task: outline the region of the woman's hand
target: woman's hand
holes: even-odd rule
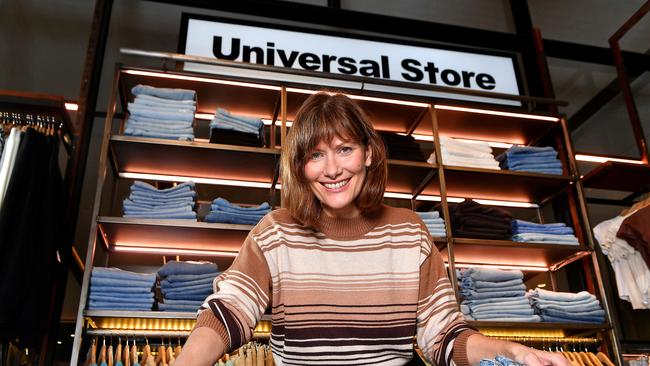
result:
[[[515,348],[512,352],[512,359],[517,362],[529,366],[570,366],[569,362],[565,357],[558,353],[543,351],[528,347],[519,344],[515,344]]]

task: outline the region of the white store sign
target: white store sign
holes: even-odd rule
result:
[[[315,71],[358,76],[369,78],[368,83],[375,79],[400,81],[519,95],[520,91],[513,58],[509,57],[408,45],[268,28],[209,20],[195,19],[189,16],[185,41],[184,53],[190,55]],[[399,93],[429,95],[455,99],[461,99],[459,95],[402,88],[392,88]],[[185,70],[204,72],[223,72],[223,68],[210,65],[186,63]],[[477,100],[503,104],[519,105],[518,102],[463,96],[462,99]],[[390,90],[384,86],[376,85],[376,90]],[[347,86],[340,82],[330,86]],[[290,77],[295,80],[302,78]]]

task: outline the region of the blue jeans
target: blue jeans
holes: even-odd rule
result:
[[[165,99],[180,100],[192,100],[196,99],[196,91],[192,90],[183,89],[163,88],[157,88],[150,86],[140,84],[135,86],[131,90],[132,94],[136,96],[143,95],[148,95],[156,97]]]
[[[191,211],[186,213],[166,214],[143,213],[127,214],[122,215],[125,218],[131,218],[152,219],[165,219],[182,220],[197,221],[197,216],[195,211]]]
[[[128,297],[120,296],[104,295],[91,292],[89,295],[89,300],[96,301],[96,302],[115,303],[127,302],[130,303],[139,303],[151,305],[153,301],[153,293],[148,293],[152,295],[150,297],[146,293],[145,296],[132,296]]]
[[[127,108],[129,111],[133,109],[138,110],[145,111],[166,112],[192,114],[194,113],[196,109],[194,105],[176,105],[172,104],[168,105],[155,105],[143,103],[138,103],[136,98],[135,101],[127,104]]]
[[[158,275],[163,278],[172,275],[191,275],[218,274],[218,267],[216,264],[209,262],[193,262],[173,261],[169,261],[158,270]]]
[[[156,277],[156,273],[139,273],[127,271],[118,268],[110,267],[93,267],[92,269],[91,276],[98,278],[107,278],[120,279],[142,281],[146,281],[151,283],[155,282]]]
[[[231,203],[223,198],[218,198],[212,201],[211,208],[213,210],[220,210],[226,212],[230,212],[246,214],[255,214],[264,215],[271,211],[270,205],[266,202],[254,207],[242,207]]]
[[[495,304],[506,304],[504,305],[512,304],[525,303],[529,301],[524,295],[519,297],[494,298],[476,299],[466,299],[462,302],[469,305],[473,308],[480,305]]]
[[[249,125],[245,123],[236,121],[222,116],[215,116],[215,117],[210,124],[210,128],[214,129],[227,130],[233,130],[252,134],[259,135],[260,129]]]
[[[507,315],[501,316],[494,316],[490,315],[490,316],[479,317],[475,316],[473,317],[477,320],[487,320],[497,322],[541,322],[542,318],[538,315],[524,316],[511,316]]]
[[[251,126],[258,128],[264,125],[260,118],[241,116],[243,115],[233,115],[227,110],[223,108],[217,108],[215,116],[224,117],[230,118],[230,119],[245,123]]]
[[[240,214],[229,212],[225,212],[218,210],[212,210],[205,218],[205,222],[216,223],[243,224],[246,225],[256,225],[263,217],[263,215],[254,215]]]
[[[153,105],[163,105],[186,106],[195,106],[197,102],[193,99],[174,99],[164,98],[156,96],[145,94],[138,94],[134,100],[135,103],[142,104],[149,104],[153,103]]]
[[[525,295],[525,290],[502,291],[498,292],[478,292],[469,290],[471,291],[463,292],[462,294],[465,299],[472,300],[490,299],[499,298],[516,297]]]
[[[188,197],[178,198],[166,200],[147,198],[139,196],[130,195],[128,199],[135,204],[141,205],[145,205],[155,207],[159,206],[164,205],[174,206],[184,204],[194,204],[194,197]]]
[[[153,194],[159,194],[164,195],[182,192],[195,191],[195,183],[190,181],[191,182],[184,182],[172,187],[164,189],[159,189],[145,182],[135,180],[131,186],[131,190],[145,191],[149,192]]]
[[[145,130],[129,128],[125,128],[124,135],[129,136],[144,137],[148,138],[167,139],[183,141],[194,141],[194,135],[186,134],[172,134],[168,133],[152,132]]]
[[[207,279],[213,280],[218,274],[218,272],[213,272],[215,273],[209,272],[211,273],[197,274],[175,274],[167,275],[163,281],[169,283],[187,283],[185,282]]]
[[[560,317],[548,315],[541,315],[542,321],[547,322],[571,323],[597,323],[597,324],[606,322],[604,317],[592,317],[574,318],[570,318]]]
[[[124,296],[135,294],[151,293],[151,289],[153,285],[146,287],[128,287],[121,285],[113,285],[115,286],[107,285],[93,285],[91,284],[89,292],[110,294],[115,296],[126,295]]]
[[[533,299],[537,298],[541,299],[557,301],[576,301],[590,299],[596,299],[595,296],[585,291],[582,291],[577,293],[561,292],[556,292],[538,288],[530,291],[530,295]]]
[[[166,295],[165,296],[165,301],[168,301],[169,299],[174,300],[198,300],[202,301],[206,299],[210,294],[211,293],[205,294],[197,294],[171,293]]]
[[[189,285],[174,287],[161,287],[163,294],[174,292],[197,293],[202,293],[206,292],[209,293],[213,291],[212,282],[205,283],[196,285]]]
[[[505,281],[496,282],[492,281],[472,281],[469,279],[461,279],[461,287],[468,289],[473,288],[473,289],[492,288],[496,288],[505,287],[524,284],[522,279],[516,279]]]
[[[154,281],[145,280],[121,279],[100,277],[96,277],[91,275],[90,282],[91,286],[123,286],[127,288],[139,288],[143,289],[147,288],[150,289],[154,285]]]
[[[187,202],[168,204],[153,205],[145,203],[131,201],[128,198],[123,201],[123,208],[126,210],[137,210],[139,209],[144,210],[167,209],[177,209],[189,207],[190,212],[193,207],[193,199],[191,202]]]
[[[194,129],[191,127],[187,127],[180,129],[176,128],[172,129],[171,128],[167,128],[163,125],[155,126],[151,126],[132,122],[134,121],[129,120],[125,126],[125,130],[134,131],[145,131],[149,133],[156,133],[174,135],[178,136],[187,135],[194,135]]]
[[[126,124],[134,124],[133,127],[139,127],[146,130],[150,126],[154,128],[165,128],[171,130],[176,130],[189,128],[193,128],[193,122],[189,121],[179,121],[169,120],[161,121],[157,119],[140,116],[129,116]]]
[[[440,218],[438,211],[429,211],[427,212],[416,212],[420,217],[420,218],[424,220],[427,219],[436,219]]]
[[[497,293],[515,291],[525,291],[526,287],[523,283],[516,285],[505,286],[499,287],[486,287],[478,288],[474,287],[468,288],[462,288],[460,293]]]
[[[208,284],[211,286],[216,275],[215,276],[207,278],[190,281],[176,282],[170,282],[166,280],[161,281],[161,287],[169,289],[178,288],[182,288],[187,286],[204,285]]]
[[[505,281],[515,279],[523,279],[523,273],[518,270],[503,270],[484,268],[473,267],[461,272],[462,278],[470,278],[474,280],[489,281]]]

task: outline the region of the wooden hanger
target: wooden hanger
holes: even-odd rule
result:
[[[174,353],[172,348],[171,343],[170,344],[167,348],[167,352],[168,362],[169,366],[173,366],[175,362],[175,360]]]
[[[606,355],[602,352],[598,352],[596,355],[597,358],[606,366],[615,366],[611,360],[609,359],[607,355]]]
[[[591,360],[592,364],[593,364],[597,366],[604,366],[601,362],[596,356],[596,355],[591,352],[586,352],[586,356]]]
[[[622,210],[619,216],[625,216],[632,213],[644,208],[650,206],[650,195],[649,197],[636,203],[630,207]]]
[[[108,352],[107,365],[110,366],[114,366],[114,352],[112,344],[110,344],[108,348]]]
[[[100,351],[100,355],[99,364],[106,363],[106,350],[105,339],[103,339],[103,344]]]
[[[90,364],[93,365],[97,365],[96,354],[97,349],[96,346],[96,339],[93,339],[90,351]]]
[[[145,365],[147,362],[147,360],[151,353],[151,350],[147,340],[145,337],[146,344],[144,348],[143,347],[142,359],[141,357],[140,365]]]
[[[578,355],[584,366],[596,366],[598,365],[594,365],[584,351],[580,352],[579,351]]]
[[[120,366],[118,364],[118,361],[120,365],[124,365],[122,363],[122,349],[121,338],[118,338],[118,345],[116,346],[115,353],[115,358],[114,356],[116,366]]]
[[[138,357],[137,348],[135,340],[134,340],[131,348],[131,352],[132,364],[134,366],[137,364],[138,364]]]
[[[130,350],[128,342],[128,338],[127,337],[123,355],[123,365],[126,366],[131,366],[131,363]],[[134,339],[134,343],[135,345],[135,341]]]

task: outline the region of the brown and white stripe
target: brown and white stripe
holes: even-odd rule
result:
[[[336,226],[325,217],[320,231],[306,228],[293,221],[286,210],[277,210],[266,216],[250,233],[233,265],[215,281],[215,293],[209,296],[201,310],[197,327],[217,324],[217,332],[233,350],[251,338],[252,331],[268,306],[272,311],[272,326],[271,343],[276,365],[405,365],[413,356],[413,338],[417,333],[417,341],[427,358],[438,365],[467,365],[465,350],[454,352],[454,346],[464,346],[464,341],[472,332],[458,311],[454,295],[441,257],[419,217],[409,210],[384,207],[379,215],[349,220],[343,228],[339,219]]]

